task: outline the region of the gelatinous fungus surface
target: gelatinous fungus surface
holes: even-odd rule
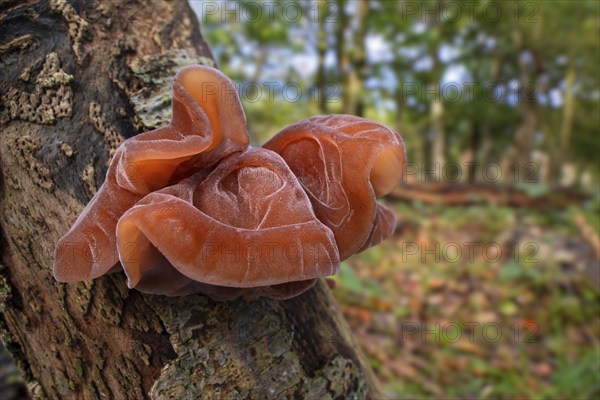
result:
[[[380,242],[393,233],[395,226],[394,213],[376,202],[376,197],[389,193],[399,184],[405,164],[404,146],[399,136],[383,126],[361,118],[345,115],[309,118],[285,128],[260,149],[249,146],[245,115],[233,82],[218,70],[194,64],[179,71],[173,82],[172,120],[170,125],[127,139],[116,151],[103,184],[69,231],[56,245],[54,275],[58,281],[70,282],[91,279],[122,269],[127,276],[128,286],[144,292],[175,296],[199,292],[218,300],[265,297],[280,299],[290,298],[313,286],[317,278],[337,274],[341,260]]]

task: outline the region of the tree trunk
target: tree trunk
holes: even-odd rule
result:
[[[335,49],[339,76],[338,79],[338,83],[340,86],[340,109],[343,113],[347,110],[348,104],[348,90],[350,71],[350,60],[346,45],[346,32],[350,21],[349,20],[348,15],[345,9],[348,0],[336,0],[335,6],[337,12],[336,17],[335,38],[336,36]]]
[[[518,25],[513,30],[513,35],[515,42],[515,46],[518,50],[517,57],[521,57],[527,51],[531,57],[531,61],[517,60],[521,77],[518,93],[521,121],[515,132],[512,147],[509,151],[508,160],[510,173],[504,174],[507,183],[512,179],[514,183],[528,183],[537,182],[539,177],[531,171],[537,172],[539,168],[533,165],[531,158],[535,145],[535,135],[540,123],[540,112],[538,104],[538,78],[542,68],[540,56],[537,49],[524,46],[523,32]],[[533,42],[535,44],[539,43],[540,28],[536,26]]]
[[[475,174],[477,182],[483,182],[486,180],[482,172],[491,161],[493,144],[494,140],[493,135],[493,127],[490,118],[486,118],[483,122],[480,145],[476,152],[476,160],[479,165],[477,165]],[[493,56],[490,68],[490,74],[489,83],[490,87],[495,87],[498,83],[498,79],[503,58],[503,54],[499,51],[495,51]]]
[[[326,0],[319,0],[318,5],[317,37],[317,44],[318,64],[316,82],[316,92],[318,96],[318,109],[320,114],[325,115],[327,114],[327,102],[328,102],[326,90],[327,76],[326,72],[325,59],[328,47],[327,34],[325,22],[326,17],[327,5]]]
[[[431,179],[435,182],[440,182],[443,176],[442,171],[444,170],[446,162],[446,135],[444,125],[444,104],[442,99],[440,97],[439,101],[432,100],[430,103],[431,127],[434,137],[431,149],[431,163],[427,171],[431,171]]]
[[[364,92],[364,85],[366,78],[366,51],[367,19],[369,14],[370,0],[361,0],[357,5],[357,11],[356,20],[357,26],[352,39],[351,67],[348,74],[348,77],[342,90],[345,96],[343,113],[360,116],[364,116],[364,102],[363,98]]]
[[[127,288],[121,273],[78,284],[58,284],[51,276],[53,245],[66,232],[103,180],[110,157],[123,139],[166,123],[170,118],[170,82],[176,70],[190,63],[213,64],[211,53],[202,39],[196,19],[186,2],[151,0],[144,2],[95,2],[50,0],[28,2],[2,1],[0,7],[0,51],[2,70],[0,81],[0,150],[1,184],[0,329],[3,341],[12,353],[33,397],[59,399],[125,399],[352,398],[379,397],[374,380],[327,286],[321,281],[315,288],[292,300],[217,303],[201,295],[172,298],[148,295]]]
[[[562,121],[559,140],[552,152],[553,156],[550,167],[550,180],[555,185],[561,185],[562,169],[565,163],[569,161],[570,143],[575,113],[575,94],[574,94],[576,78],[576,70],[574,66],[573,56],[570,56],[565,79],[564,98],[564,103]]]
[[[446,163],[446,133],[444,125],[445,113],[445,107],[441,89],[442,81],[443,66],[439,56],[440,43],[442,35],[439,16],[437,16],[429,29],[432,37],[429,50],[429,55],[432,60],[432,67],[434,78],[430,85],[433,86],[437,85],[440,90],[439,96],[432,96],[429,107],[431,124],[431,129],[433,136],[431,146],[431,150],[430,162],[427,169],[430,179],[436,182],[440,182],[443,176],[442,172]],[[431,87],[428,89],[435,89]]]

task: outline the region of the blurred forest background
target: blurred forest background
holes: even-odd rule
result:
[[[259,146],[287,124],[315,114],[347,113],[366,117],[396,129],[406,141],[409,165],[404,186],[383,200],[398,213],[398,229],[392,240],[345,261],[334,291],[368,358],[391,398],[500,398],[591,399],[600,396],[600,297],[599,293],[600,221],[600,4],[595,1],[387,1],[383,0],[231,1],[190,1],[220,68],[238,83],[254,143]]]
[[[409,162],[404,185],[382,200],[398,214],[398,228],[391,239],[344,262],[333,290],[353,330],[390,399],[598,399],[600,395],[600,83],[600,3],[596,1],[427,1],[369,0],[235,1],[189,0],[221,70],[236,81],[246,111],[253,142],[259,146],[288,124],[315,114],[345,113],[363,116],[393,128],[404,137]],[[0,360],[5,369],[10,362]]]

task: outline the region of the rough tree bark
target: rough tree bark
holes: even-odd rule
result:
[[[89,2],[69,0],[19,1],[0,1],[0,99],[1,213],[0,322],[1,338],[11,351],[34,397],[91,399],[268,398],[379,398],[374,379],[327,286],[322,282],[303,295],[288,301],[214,302],[201,295],[172,298],[147,295],[128,290],[121,273],[78,284],[59,284],[51,278],[53,244],[64,234],[103,180],[110,157],[123,139],[165,123],[170,117],[170,80],[179,67],[192,63],[213,64],[211,53],[202,39],[197,21],[187,3],[156,0],[141,2]]]

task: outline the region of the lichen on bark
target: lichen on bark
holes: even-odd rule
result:
[[[230,303],[215,303],[205,298],[183,297],[155,306],[168,332],[177,357],[163,368],[150,393],[151,399],[211,399],[216,398],[239,399],[291,399],[295,398],[318,399],[364,399],[368,390],[367,378],[356,361],[334,352],[327,354],[326,346],[322,347],[323,356],[322,367],[314,372],[308,369],[299,350],[302,340],[301,336],[319,336],[319,332],[306,331],[303,327],[290,322],[285,309],[279,301],[260,299],[254,302],[237,301]],[[313,292],[303,295],[308,303],[328,289],[321,282]],[[219,334],[206,335],[206,331]]]
[[[175,394],[184,398],[352,398],[377,397],[375,383],[330,294],[323,283],[298,298],[284,302],[268,301],[218,303],[199,295],[175,298],[145,295],[127,288],[123,276],[117,273],[88,283],[58,284],[51,275],[54,243],[67,231],[104,178],[107,162],[120,140],[169,122],[171,79],[178,69],[190,63],[213,64],[211,55],[200,34],[197,23],[188,3],[153,0],[144,3],[124,2],[112,7],[79,0],[28,1],[0,12],[0,52],[6,65],[0,78],[0,217],[0,276],[0,333],[35,398],[109,399],[171,398]],[[135,15],[121,15],[126,8],[135,7]]]
[[[194,49],[178,49],[167,51],[157,56],[152,56],[134,60],[130,66],[132,73],[146,85],[130,96],[137,118],[141,124],[140,128],[144,130],[156,129],[169,123],[171,118],[171,89],[172,79],[178,70],[190,64],[215,65],[212,59],[197,55]]]
[[[33,81],[34,90],[30,92],[13,87],[9,88],[6,94],[1,98],[6,110],[1,117],[0,123],[5,123],[15,119],[42,124],[51,124],[60,118],[69,118],[72,114],[73,93],[70,84],[74,77],[61,69],[61,64],[57,53],[53,52],[47,55],[41,71]],[[31,81],[29,67],[21,73],[21,81]]]

